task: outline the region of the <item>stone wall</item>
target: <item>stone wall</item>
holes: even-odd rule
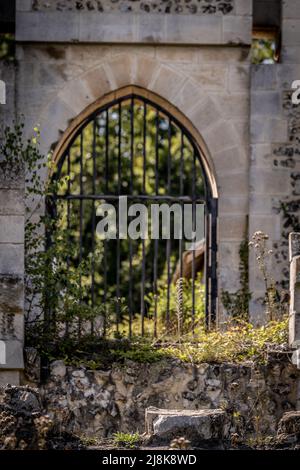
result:
[[[226,14],[233,13],[237,2],[238,9],[241,2],[233,0],[224,0],[220,3],[219,0],[191,0],[187,2],[183,0],[171,0],[167,1],[161,0],[100,0],[52,0],[51,2],[44,0],[32,0],[31,3],[32,10],[37,11],[86,11],[112,12],[133,13],[131,12],[166,14],[172,13],[181,14]],[[247,2],[242,2],[245,6]]]
[[[249,232],[250,236],[257,230],[262,230],[270,235],[270,248],[274,249],[275,254],[271,268],[273,277],[280,283],[283,288],[287,289],[289,280],[288,245],[288,236],[290,232],[300,230],[299,212],[300,208],[300,106],[293,105],[291,101],[292,90],[291,86],[293,81],[300,78],[300,2],[293,0],[287,0],[283,2],[282,43],[282,50],[281,63],[272,65],[262,65],[252,66],[251,75],[251,155],[249,215]],[[250,258],[250,289],[254,294],[251,310],[254,318],[262,312],[263,285],[254,258]]]
[[[23,305],[24,301],[23,288],[24,264],[24,182],[23,175],[15,172],[14,168],[8,169],[3,166],[0,154],[0,338],[1,346],[0,375],[0,384],[11,383],[16,385],[19,381],[19,371],[23,366]],[[6,83],[6,105],[0,105],[0,138],[2,138],[4,126],[12,124],[15,117],[15,81],[16,69],[14,64],[0,61],[0,79]]]
[[[51,2],[42,0],[19,0],[17,4],[16,27],[16,36],[19,41],[53,42],[128,43],[158,43],[181,44],[250,44],[251,40],[252,14],[252,2],[248,0],[203,0],[186,2],[182,0],[178,1],[137,1],[123,0],[115,2],[108,0],[56,0]]]
[[[144,421],[145,409],[150,406],[169,409],[211,409],[222,408],[236,417],[235,425],[249,433],[253,432],[255,420],[257,424],[256,433],[272,434],[276,432],[277,424],[283,413],[295,409],[297,402],[297,380],[300,372],[291,364],[285,355],[272,360],[265,366],[254,367],[249,364],[240,365],[228,364],[203,364],[199,365],[185,364],[175,360],[162,361],[154,364],[140,364],[127,360],[124,365],[112,364],[110,370],[88,370],[83,367],[66,367],[62,361],[56,361],[51,364],[51,374],[47,381],[40,388],[45,408],[49,415],[58,419],[63,429],[79,434],[106,436],[118,431],[129,432],[144,432]]]

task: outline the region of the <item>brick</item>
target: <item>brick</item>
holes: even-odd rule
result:
[[[216,91],[222,91],[227,88],[228,67],[227,64],[206,64],[192,65],[190,64],[185,67],[185,71],[193,81],[203,88],[203,90]]]
[[[253,2],[248,0],[235,0],[235,11],[236,15],[247,16],[252,16],[252,7]]]
[[[210,152],[214,153],[223,150],[230,148],[236,143],[237,136],[231,122],[222,120],[224,121],[218,121],[214,125],[207,129],[203,130],[203,136],[209,148]],[[216,122],[216,114],[213,122]]]
[[[205,45],[200,48],[197,48],[197,60],[199,64],[206,63],[225,63],[223,64],[249,63],[250,65],[249,48],[247,47],[242,47],[234,48],[223,45],[224,46],[213,45],[215,46],[205,46]]]
[[[165,36],[165,15],[147,14],[136,16],[136,42],[157,43],[167,42]],[[123,15],[126,17],[129,15]]]
[[[238,241],[242,241],[244,238],[246,230],[246,216],[240,215],[226,215],[220,216],[218,224],[219,230],[219,238],[220,242],[234,240]]]
[[[236,16],[228,15],[223,18],[223,42],[227,44],[246,44],[250,45],[252,40],[252,17],[242,16]]]
[[[272,171],[268,171],[261,168],[253,169],[250,176],[250,187],[252,191],[262,194],[271,195],[285,195],[289,194],[290,190],[290,186],[289,175],[285,170]]]
[[[206,96],[205,98],[195,105],[193,109],[188,113],[188,117],[190,118],[192,122],[199,131],[201,135],[205,129],[211,126],[218,120],[220,120],[220,110],[212,99]]]
[[[165,15],[165,31],[164,42],[169,43],[204,44],[222,44],[222,17],[214,15],[209,16],[205,15],[204,16],[182,15]],[[141,15],[148,18],[149,15]],[[157,14],[153,16],[157,18]]]
[[[177,106],[181,110],[187,114],[189,109],[194,108],[196,103],[200,103],[200,101],[204,99],[204,95],[201,87],[196,84],[193,81],[189,80],[186,81],[181,89],[172,100],[173,104]]]
[[[123,86],[130,85],[133,81],[133,63],[132,58],[128,55],[121,55],[114,58],[114,60],[110,61],[107,67],[109,70],[108,74],[111,74],[115,83],[118,89]]]
[[[214,153],[213,158],[217,171],[219,175],[229,173],[238,169],[240,170],[244,168],[246,170],[248,163],[246,153],[239,147],[237,146]]]
[[[256,116],[251,119],[250,131],[252,143],[269,143],[270,141],[274,143],[276,142],[280,143],[288,141],[288,126],[286,120],[278,119],[266,119],[266,117],[260,116]]]
[[[109,13],[88,12],[84,11],[78,15],[80,19],[79,24],[79,42],[102,42],[106,43],[113,42],[119,42],[123,43],[136,41],[136,28],[135,23],[136,19],[135,15],[125,15],[119,12]],[[72,14],[76,15],[76,11]]]
[[[249,225],[249,229],[250,233],[253,233],[260,230],[268,234],[271,240],[275,241],[279,241],[281,238],[281,220],[279,215],[267,213],[260,215],[252,214]]]
[[[239,269],[240,259],[239,252],[240,246],[240,242],[232,242],[228,243],[224,242],[220,242],[218,246],[218,253],[220,266],[219,279],[220,289],[225,290],[231,292],[235,292],[239,289],[240,285],[240,274]]]
[[[282,48],[281,57],[282,63],[286,64],[289,63],[293,64],[297,64],[299,63],[300,51],[300,46],[287,46],[289,47],[283,46]]]
[[[260,92],[251,92],[251,113],[254,117],[254,115],[278,115],[281,110],[281,101],[279,92],[267,91]]]
[[[132,56],[142,56],[151,58],[155,58],[157,50],[157,46],[153,44],[154,45],[148,44],[139,44],[136,43],[132,44],[115,44],[113,48],[110,46],[106,46],[107,49],[110,56],[113,57],[121,54],[128,53]],[[99,48],[99,44],[94,47]],[[164,46],[159,45],[159,49]],[[168,47],[172,49],[172,46],[165,46]],[[100,46],[103,47],[105,46]]]
[[[240,144],[244,151],[248,152],[249,142],[249,118],[247,115],[247,117],[235,119],[231,119],[232,124],[239,141],[239,146]]]
[[[221,116],[226,119],[235,118],[240,118],[247,117],[248,119],[250,105],[249,100],[249,93],[240,93],[222,94],[214,93],[214,99],[218,104],[220,108],[221,112]]]
[[[32,7],[32,0],[16,0],[16,11],[31,11]]]
[[[234,174],[233,172],[222,175],[218,175],[218,185],[220,197],[231,195],[229,196],[241,196],[248,192],[248,174],[246,171],[243,173],[238,173]]]
[[[256,145],[251,145],[250,150],[251,165],[254,166],[265,168],[270,168],[272,163],[273,156],[272,153],[272,149],[270,144],[254,144]]]
[[[4,340],[5,344],[6,354],[6,362],[7,363],[3,364],[0,363],[0,369],[21,369],[24,367],[23,354],[23,346],[21,341],[15,340]]]
[[[184,81],[185,81],[185,77],[177,72],[176,72],[170,68],[162,65],[153,84],[149,85],[152,91],[153,91],[165,98],[171,100],[173,96],[175,96],[182,86]]]
[[[78,63],[82,64],[91,63],[95,67],[97,63],[101,63],[109,57],[111,56],[112,50],[111,46],[98,44],[76,44],[68,45],[68,47],[56,44],[56,45],[52,47],[58,48],[62,47],[65,51],[66,61],[66,66],[70,63]],[[114,49],[118,55],[120,51],[117,46]]]
[[[254,193],[250,193],[249,197],[249,201],[250,213],[259,215],[264,214],[264,215],[268,214],[272,214],[273,201],[272,200],[271,196],[267,196],[266,194],[262,194],[255,192]]]
[[[8,371],[2,369],[1,371],[0,369],[0,386],[4,386],[8,384],[13,385],[20,385],[20,372],[18,371],[12,371],[8,370]]]
[[[54,42],[73,42],[79,39],[79,23],[80,15],[65,10],[63,16],[60,11],[42,12],[26,12],[16,11],[16,41],[23,41]]]
[[[290,18],[292,19],[296,18],[300,18],[300,7],[299,0],[283,0],[282,5],[282,17],[285,19]]]
[[[168,62],[175,63],[173,62],[186,63],[192,63],[195,61],[197,50],[195,47],[187,47],[189,46],[184,47],[176,46],[178,47],[170,46],[160,46],[157,48],[156,57],[161,61]]]
[[[227,195],[222,195],[219,200],[219,213],[222,214],[240,214],[240,215],[249,213],[248,212],[248,204],[249,204],[248,200],[247,193],[246,194],[237,196]]]
[[[78,114],[85,109],[86,106],[90,104],[93,100],[89,89],[87,83],[80,79],[76,80],[73,80],[69,85],[64,87],[58,95],[56,100],[52,103],[50,105],[47,112],[51,117],[51,121],[57,122],[57,125],[58,129],[65,130],[66,128],[66,120],[68,121],[74,118]],[[51,115],[50,107],[51,109],[54,115]],[[55,119],[56,116],[57,121]]]
[[[249,92],[250,80],[250,67],[247,65],[231,65],[229,69],[228,87],[229,91],[236,92],[244,91],[245,92]]]
[[[91,96],[95,99],[102,97],[103,95],[111,90],[110,84],[103,65],[85,74],[83,78],[89,91]]]
[[[5,314],[8,313],[18,314],[22,314],[24,307],[24,292],[23,277],[19,276],[0,276],[0,312]]]
[[[251,69],[251,90],[255,91],[258,90],[277,90],[277,75],[278,67],[277,65],[263,64],[253,65]]]
[[[24,215],[24,204],[23,199],[24,195],[23,191],[19,190],[13,190],[7,189],[9,190],[0,190],[0,215]]]
[[[282,31],[282,44],[285,46],[299,46],[300,44],[300,18],[298,19],[289,19],[283,20]]]
[[[287,89],[285,90],[291,89],[291,85],[294,80],[295,80],[295,77],[300,77],[300,64],[279,64],[277,67],[277,72],[279,87],[282,89]]]
[[[153,77],[157,74],[159,66],[159,62],[151,58],[141,56],[137,58],[135,77],[135,82],[136,84],[145,88],[148,88],[151,82]]]
[[[6,216],[2,215],[0,218],[0,243],[24,243],[24,216],[14,216],[10,215],[10,216],[6,215]]]
[[[16,274],[23,275],[24,271],[24,248],[22,244],[14,244],[16,245],[11,244],[1,243],[0,246],[0,274]]]
[[[1,330],[0,335],[2,339],[16,339],[22,341],[24,338],[24,317],[23,313],[21,314],[15,314],[8,312],[0,312],[0,318]]]

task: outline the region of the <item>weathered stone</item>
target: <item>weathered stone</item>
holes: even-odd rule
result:
[[[300,233],[296,232],[293,232],[289,234],[289,255],[290,263],[294,257],[299,256],[300,256]]]
[[[17,190],[0,190],[0,215],[24,215],[24,195],[23,191]]]
[[[147,433],[152,436],[156,443],[161,442],[169,442],[173,439],[179,436],[184,437],[191,441],[195,445],[199,444],[203,441],[207,441],[220,440],[228,438],[229,424],[224,411],[218,409],[214,410],[182,410],[184,411],[148,408],[145,416]]]
[[[24,216],[6,215],[0,215],[0,239],[1,243],[24,243]]]
[[[233,16],[229,15],[223,18],[223,42],[229,44],[251,44],[252,20],[251,16]]]
[[[191,412],[206,409],[220,408],[226,402],[226,409],[233,409],[241,413],[241,417],[249,422],[254,418],[249,410],[256,406],[258,389],[271,392],[264,394],[264,425],[268,432],[273,433],[279,419],[286,410],[287,401],[292,410],[297,404],[297,380],[299,373],[295,367],[290,364],[286,355],[280,357],[274,358],[266,370],[264,366],[258,367],[258,373],[254,374],[251,366],[227,364],[221,366],[212,364],[201,364],[193,366],[170,360],[154,364],[139,364],[132,361],[127,365],[112,364],[110,370],[89,371],[82,368],[68,367],[68,372],[65,376],[51,375],[41,387],[41,391],[45,407],[52,418],[60,415],[62,408],[70,408],[74,414],[66,423],[66,430],[78,433],[83,432],[93,436],[96,429],[99,436],[106,436],[118,431],[127,432],[144,431],[145,409],[154,406],[160,409],[187,409]],[[127,383],[129,377],[135,380]],[[249,379],[253,380],[249,386]]]
[[[292,411],[284,414],[280,420],[278,426],[278,435],[283,434],[290,435],[294,435],[298,437],[300,440],[300,411]]]
[[[63,361],[62,360],[58,360],[51,363],[51,374],[52,376],[56,376],[60,378],[63,378],[66,374],[66,367]]]
[[[4,363],[0,363],[0,369],[6,369],[10,370],[17,369],[21,369],[24,367],[23,356],[23,345],[21,341],[12,339],[6,340],[5,338],[5,359]]]
[[[23,275],[24,271],[24,248],[23,244],[0,243],[0,274],[11,275]]]

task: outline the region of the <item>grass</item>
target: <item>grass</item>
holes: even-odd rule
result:
[[[250,361],[257,362],[265,362],[268,350],[278,348],[278,345],[287,345],[288,335],[288,319],[280,321],[273,321],[261,327],[255,327],[250,323],[242,321],[229,323],[224,331],[214,330],[207,332],[203,328],[198,330],[196,335],[192,336],[191,334],[182,336],[181,340],[155,341],[145,338],[135,337],[130,341],[126,339],[115,341],[98,340],[98,344],[92,343],[92,349],[82,344],[80,348],[72,347],[72,357],[59,357],[65,360],[67,364],[76,366],[83,365],[93,370],[110,367],[113,362],[122,364],[126,360],[131,360],[138,363],[155,363],[167,359],[175,358],[183,362],[192,363],[220,363],[224,362],[239,363]]]
[[[139,433],[126,433],[118,432],[113,435],[113,440],[115,445],[132,449],[136,447],[137,447],[140,441],[140,437]]]
[[[273,321],[262,327],[255,327],[251,324],[247,322],[240,322],[231,325],[224,331],[217,330],[209,332],[204,331],[195,338],[193,342],[184,342],[172,345],[163,349],[165,355],[169,355],[177,358],[185,362],[201,363],[204,362],[230,362],[239,363],[247,361],[263,362],[266,358],[267,349],[273,348],[279,345],[287,344],[288,336],[288,321],[285,319],[281,321]]]

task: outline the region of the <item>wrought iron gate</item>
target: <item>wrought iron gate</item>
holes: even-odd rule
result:
[[[150,100],[135,93],[118,99],[99,109],[85,120],[72,138],[58,163],[53,179],[61,184],[51,198],[58,218],[64,220],[74,255],[68,261],[69,265],[76,264],[87,258],[91,260],[89,276],[83,281],[89,285],[87,297],[81,300],[92,305],[109,304],[114,312],[116,330],[129,335],[140,334],[150,334],[156,336],[172,327],[176,302],[175,283],[177,278],[184,278],[185,321],[188,329],[193,332],[202,319],[208,326],[216,320],[217,284],[216,272],[217,262],[216,228],[217,218],[217,199],[213,198],[203,166],[199,148],[186,128],[168,112]],[[154,203],[171,205],[176,203],[182,206],[188,204],[192,205],[193,225],[198,204],[204,203],[205,238],[200,247],[185,253],[183,239],[123,239],[120,235],[118,206],[121,196],[126,196],[129,203],[142,203],[149,208]],[[99,240],[96,234],[98,205],[105,202],[115,207],[117,215],[117,235],[115,239]]]

